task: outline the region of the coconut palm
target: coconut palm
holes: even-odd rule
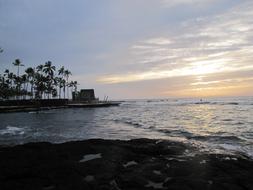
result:
[[[59,85],[60,89],[60,95],[61,93],[61,88],[63,88],[64,98],[65,100],[65,93],[66,85],[66,81],[64,80],[65,74],[65,69],[63,65],[58,71],[58,73],[60,80],[59,78],[60,82],[60,87]]]
[[[69,82],[69,77],[72,73],[68,70],[66,70],[63,66],[59,69],[57,74],[55,75],[56,67],[52,65],[52,62],[48,61],[43,65],[39,65],[35,68],[30,67],[25,69],[24,74],[20,73],[20,67],[24,66],[19,59],[16,59],[13,65],[17,67],[17,75],[13,74],[10,70],[6,69],[2,75],[0,72],[0,98],[9,99],[7,98],[13,97],[18,98],[22,96],[25,98],[28,94],[31,99],[36,98],[40,99],[47,96],[47,98],[59,96],[60,99],[62,94],[62,88],[63,90],[65,100],[66,91],[67,89],[67,95],[69,99],[69,88],[71,88],[71,92],[77,91],[77,81],[73,81]]]
[[[25,65],[21,63],[20,59],[16,59],[14,63],[13,61],[13,65],[18,67],[17,72],[17,76],[19,76],[19,72],[20,66],[24,66]]]
[[[69,83],[69,87],[71,87],[71,91],[72,97],[73,99],[73,93],[76,94],[77,92],[77,85],[78,85],[77,81],[72,81]]]
[[[22,66],[23,66],[25,65],[21,63],[20,59],[16,59],[13,63],[14,66],[17,66],[17,75],[16,80],[17,84],[16,82],[17,86],[17,94],[18,96],[16,97],[19,97],[21,88],[21,80],[19,76],[20,68]]]
[[[63,88],[62,79],[61,77],[55,77],[54,80],[54,87],[55,85],[57,89],[58,86],[58,91],[59,99],[61,99],[61,89]]]
[[[31,67],[30,67],[26,69],[25,72],[27,75],[30,85],[31,89],[30,90],[30,95],[33,100],[33,93],[35,78],[35,69],[34,69]]]
[[[20,77],[21,81],[21,86],[23,83],[23,89],[21,91],[21,95],[23,95],[23,99],[25,99],[27,94],[28,94],[27,91],[28,85],[29,79],[28,81],[28,76],[25,74],[24,74]]]
[[[45,97],[46,85],[47,80],[46,77],[41,74],[37,72],[35,74],[35,90],[36,88],[35,98],[40,99],[42,99],[43,95],[43,93]]]
[[[48,97],[49,99],[49,95],[52,93],[53,89],[54,78],[55,66],[53,66],[51,61],[47,61],[49,62],[46,62],[43,68],[43,72],[47,75],[46,77],[47,81],[47,85],[46,83]]]
[[[65,70],[64,73],[65,78],[66,77],[67,91],[67,97],[69,100],[69,82],[68,79],[69,81],[69,76],[73,74],[68,70]]]
[[[0,98],[7,99],[9,98],[10,94],[9,94],[10,92],[8,84],[7,84],[4,76],[0,75]]]
[[[63,88],[64,100],[66,97],[65,98],[66,91],[66,80],[64,79],[62,79],[62,84]]]
[[[55,66],[53,66],[51,61],[48,61],[48,63],[47,61],[43,67],[43,71],[44,73],[49,75],[51,79],[52,77],[53,79],[55,68]]]
[[[63,65],[58,71],[58,75],[60,76],[64,76],[64,72],[65,70]]]

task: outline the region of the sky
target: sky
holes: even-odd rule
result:
[[[197,97],[236,96],[253,96],[253,0],[247,0],[70,0],[0,0],[0,47],[5,50],[0,55],[0,72],[6,68],[14,69],[11,63],[18,57],[28,67],[42,64],[49,60],[58,67],[63,65],[72,72],[71,79],[79,82],[78,88],[94,88],[96,95],[102,99],[107,95],[111,99],[162,98],[173,97]]]

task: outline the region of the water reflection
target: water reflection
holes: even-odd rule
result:
[[[121,139],[144,138],[160,138],[182,140],[189,142],[196,142],[210,146],[234,147],[235,149],[244,150],[248,152],[252,151],[253,131],[253,99],[211,99],[207,101],[210,103],[200,104],[195,104],[200,100],[182,99],[177,101],[171,100],[161,101],[157,100],[147,101],[131,101],[123,103],[120,107],[84,109],[71,109],[53,110],[36,113],[22,113],[0,114],[0,144],[15,144],[33,141],[39,141],[62,142],[73,140],[79,140],[92,138]]]

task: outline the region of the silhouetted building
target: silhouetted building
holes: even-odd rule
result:
[[[97,100],[99,100],[95,98],[95,94],[94,89],[82,89],[78,92],[74,92],[72,93],[72,97],[73,101],[82,101],[89,102]]]

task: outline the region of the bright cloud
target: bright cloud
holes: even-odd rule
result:
[[[73,80],[79,80],[79,88],[95,88],[97,96],[101,98],[107,95],[113,98],[132,98],[182,96],[223,95],[253,95],[253,89],[253,10],[253,2],[249,0],[140,0],[136,1],[102,0],[77,0],[73,1],[51,0],[36,1],[24,0],[0,1],[0,46],[5,50],[0,56],[0,70],[13,69],[11,64],[15,58],[20,58],[26,66],[33,67],[48,60],[52,61],[57,67],[63,65],[73,72]]]
[[[213,3],[217,0],[162,0],[162,2],[165,6],[170,7],[172,7],[180,5],[190,5],[194,4],[195,6],[199,5],[204,6],[202,5],[207,5],[211,3]]]
[[[111,74],[99,78],[98,81],[104,83],[119,83],[158,79],[183,76],[202,75],[225,72],[244,71],[249,69],[253,70],[252,59],[253,61],[253,21],[252,23],[253,12],[249,7],[253,8],[253,3],[246,3],[227,12],[216,16],[194,20],[189,20],[183,23],[180,28],[178,33],[172,33],[168,36],[156,37],[144,40],[132,45],[130,49],[132,60],[131,64],[142,66],[140,70],[136,71],[136,69],[128,71],[127,73]],[[192,3],[195,1],[177,1],[183,3]]]

